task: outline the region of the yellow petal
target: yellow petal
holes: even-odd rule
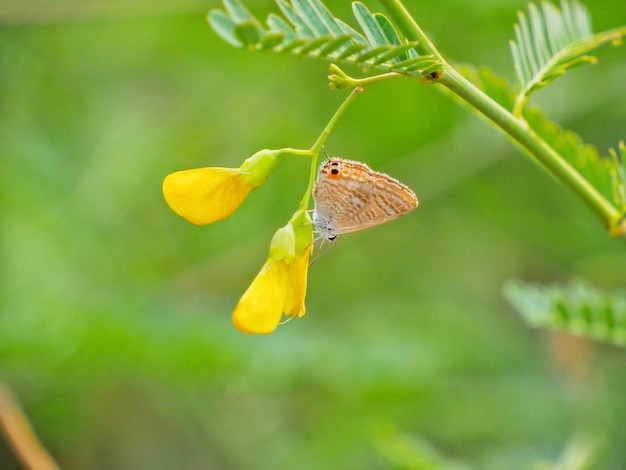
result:
[[[251,190],[246,177],[240,174],[238,169],[224,168],[200,168],[176,172],[167,176],[163,183],[163,193],[166,201],[173,211],[190,222],[200,225],[208,224],[223,219],[235,211]]]
[[[281,320],[289,286],[288,273],[287,269],[283,263],[276,262],[270,257],[241,298],[233,313],[233,324],[241,331],[246,333],[269,334],[275,330]]]
[[[308,264],[308,256],[310,255],[313,241],[313,226],[309,212],[304,208],[302,208],[295,213],[290,222],[293,228],[294,234],[296,240],[295,247],[295,251],[298,253],[305,253],[308,249],[307,262]]]
[[[307,279],[309,263],[309,259],[311,252],[312,246],[309,246],[302,255],[297,256],[289,267],[289,286],[284,310],[286,315],[296,315],[301,318],[305,313],[305,300],[307,285]]]

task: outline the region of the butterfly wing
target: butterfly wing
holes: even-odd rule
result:
[[[418,205],[418,201],[413,191],[405,185],[393,178],[383,173],[371,172],[370,177],[372,190],[366,204],[348,216],[336,220],[335,230],[336,234],[348,233],[376,226],[393,220],[415,209]]]
[[[335,158],[331,158],[322,164],[315,185],[313,193],[315,201],[314,224],[325,233],[327,238],[368,228],[390,221],[416,208],[418,203],[415,195],[411,189],[388,175],[372,171],[365,163]]]
[[[350,162],[338,159],[330,159],[321,166],[314,188],[315,210],[320,217],[335,223],[339,220],[349,219],[364,208],[370,200],[374,188],[370,178],[364,178],[358,175],[367,175],[363,170],[358,168]],[[331,174],[335,169],[339,173],[335,175]]]

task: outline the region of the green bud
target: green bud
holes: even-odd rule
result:
[[[293,226],[291,221],[276,231],[272,239],[269,250],[270,256],[276,260],[285,260],[288,262],[292,262],[295,257],[296,239]]]

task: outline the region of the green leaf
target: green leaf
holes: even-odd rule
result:
[[[260,50],[270,50],[276,47],[281,44],[284,40],[284,33],[277,31],[268,31],[263,37],[260,42]]]
[[[515,281],[511,281],[504,286],[504,296],[529,325],[568,333],[621,346],[626,346],[626,295],[622,293],[610,293],[604,292],[583,281],[576,281],[566,285],[555,285],[545,286]]]
[[[308,27],[312,32],[314,36],[318,37],[328,35],[331,33],[330,29],[325,25],[313,4],[308,0],[292,0],[293,8],[303,22],[305,22]]]
[[[626,157],[626,146],[623,140],[621,141],[618,146],[617,152],[615,149],[609,149],[609,157],[610,165],[609,172],[611,177],[613,201],[617,207],[621,210],[622,214],[626,217],[626,173],[624,167],[624,160]]]
[[[379,56],[379,55],[387,53],[391,49],[390,46],[380,46],[372,49],[367,50],[357,56],[355,60],[355,64],[362,64],[368,60],[373,59]]]
[[[308,0],[308,2],[317,15],[319,19],[324,25],[329,33],[335,36],[343,35],[344,33],[340,26],[338,25],[333,16],[326,6],[319,0]]]
[[[313,32],[294,10],[292,6],[288,4],[285,0],[276,0],[277,4],[289,22],[290,21],[295,27],[296,33],[299,38],[306,37],[310,37],[314,36]]]
[[[296,39],[296,33],[287,22],[280,17],[274,14],[269,14],[267,21],[268,26],[273,30],[283,32],[285,42],[290,42]]]
[[[235,23],[243,23],[257,20],[254,17],[247,9],[239,0],[224,0],[224,6],[231,17]]]
[[[332,40],[332,36],[328,36],[318,37],[309,41],[309,42],[305,44],[302,48],[297,51],[297,54],[301,56],[316,50],[327,44]]]
[[[400,62],[396,59],[402,58],[402,60],[406,60],[407,56],[406,52],[415,47],[418,43],[407,43],[400,46],[391,49],[385,53],[381,55],[375,60],[373,65],[379,65],[389,61]]]
[[[357,43],[351,45],[339,54],[336,58],[337,61],[341,61],[345,60],[349,57],[360,52],[368,46],[366,45],[361,43]]]
[[[402,61],[392,65],[390,69],[393,71],[403,72],[408,72],[416,70],[422,70],[427,67],[431,66],[434,62],[439,66],[439,62],[432,56],[422,56],[413,58]]]
[[[324,57],[340,49],[347,44],[351,42],[352,36],[347,34],[343,34],[334,38],[334,39],[328,42],[319,52],[319,57]]]
[[[341,29],[344,34],[351,34],[356,42],[366,46],[368,45],[367,39],[362,35],[341,20],[336,18],[335,20]]]
[[[400,45],[402,42],[397,32],[389,20],[386,16],[380,13],[376,13],[373,15],[378,25],[380,30],[385,38],[387,43],[395,45]]]
[[[236,38],[242,43],[247,46],[251,46],[255,45],[259,43],[264,32],[258,28],[256,23],[252,21],[247,21],[245,22],[236,24],[234,31]]]
[[[374,16],[383,34],[386,39],[388,44],[400,46],[402,42],[396,30],[388,18],[384,15],[380,13],[375,13]],[[398,62],[409,59],[409,54],[403,53],[394,58],[393,62]],[[405,49],[409,52],[413,47]],[[419,43],[415,42],[414,44],[416,45]]]
[[[235,34],[235,24],[231,18],[227,14],[220,10],[211,10],[208,15],[208,22],[217,34],[230,44],[236,47],[242,47],[243,43],[239,40]]]
[[[279,49],[274,49],[278,52],[284,53],[288,53],[294,51],[294,50],[299,48],[310,41],[310,39],[300,38],[302,39],[296,39],[288,43],[282,45]]]
[[[208,16],[209,22],[216,32],[230,44],[239,47],[247,47],[252,50],[267,51],[324,59],[334,62],[344,62],[387,71],[393,70],[410,76],[418,76],[426,70],[436,70],[441,65],[433,57],[421,58],[416,51],[417,42],[408,42],[399,36],[396,29],[386,16],[379,13],[372,14],[361,2],[354,2],[353,9],[357,20],[364,30],[365,35],[358,32],[339,18],[335,18],[321,0],[275,0],[285,18],[272,13],[267,17],[265,29],[239,0],[224,0],[226,12],[219,10],[212,10]],[[406,62],[411,59],[420,59],[415,62]]]
[[[363,30],[370,44],[374,47],[385,46],[389,44],[377,20],[367,8],[365,5],[359,2],[353,2],[353,12],[359,24]]]
[[[510,42],[519,90],[513,109],[515,115],[520,116],[523,108],[531,94],[550,83],[571,68],[596,61],[595,57],[588,55],[589,52],[609,42],[615,43],[626,34],[626,28],[621,28],[593,35],[590,16],[585,8],[575,0],[561,0],[561,10],[544,0],[541,10],[531,3],[526,17],[521,11],[518,15],[518,22],[515,26],[515,40]]]

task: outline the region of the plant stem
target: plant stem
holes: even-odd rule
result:
[[[360,87],[356,87],[344,101],[336,111],[327,124],[311,148],[307,152],[312,154],[312,158],[310,174],[308,186],[302,199],[300,206],[306,208],[309,206],[311,196],[317,173],[318,157],[320,151],[326,139],[341,116],[348,106],[356,96],[359,93],[364,89]]]
[[[396,23],[408,39],[414,41],[420,42],[416,48],[421,55],[433,55],[443,64],[447,63],[440,52],[436,48],[427,35],[422,30],[409,12],[400,0],[380,0],[380,3],[385,6]]]
[[[441,83],[462,98],[503,130],[525,149],[551,174],[583,200],[604,223],[610,228],[620,217],[619,211],[557,152],[535,133],[526,123],[523,119],[517,119],[508,111],[482,92],[462,76],[452,67],[446,69]]]
[[[400,0],[380,0],[408,40],[420,42],[423,53],[431,54],[441,60],[443,65],[443,73],[438,82],[453,92],[498,126],[520,145],[551,174],[572,191],[599,217],[613,235],[626,237],[625,228],[619,210],[615,207],[585,179],[557,152],[535,133],[529,127],[523,119],[514,116],[466,79],[442,58],[441,54],[426,36]]]

